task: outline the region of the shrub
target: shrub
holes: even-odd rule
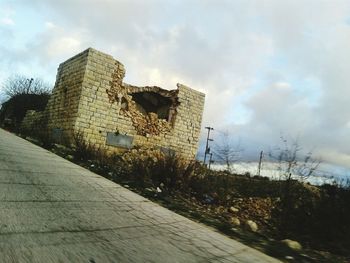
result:
[[[5,120],[11,120],[11,124],[9,128],[16,131],[19,127],[27,111],[30,110],[43,111],[45,108],[49,98],[49,94],[40,94],[42,95],[34,94],[19,94],[11,98],[7,101],[3,103],[0,112],[0,123],[5,124]]]
[[[81,132],[79,131],[73,135],[74,145],[75,145],[74,158],[77,160],[85,160],[85,161],[94,159],[95,158],[98,156],[98,152],[96,148],[89,142],[88,142],[85,140],[83,132]]]
[[[134,149],[123,155],[123,160],[125,161],[131,176],[138,184],[142,186],[153,185],[158,186],[163,183],[165,189],[171,191],[177,188],[187,188],[189,177],[191,177],[194,171],[195,164],[191,162],[188,162],[173,153],[165,153],[156,149]]]

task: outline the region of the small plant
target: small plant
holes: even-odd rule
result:
[[[74,143],[75,145],[74,158],[78,160],[90,160],[95,158],[98,151],[96,149],[90,142],[88,142],[85,140],[83,132],[79,131],[73,135]]]
[[[157,186],[162,185],[166,190],[171,191],[177,188],[182,187],[187,188],[189,178],[193,174],[194,168],[194,164],[191,162],[187,162],[173,153],[166,153],[153,149],[140,149],[138,150],[134,149],[122,157],[128,165],[131,176],[142,186],[152,185]]]

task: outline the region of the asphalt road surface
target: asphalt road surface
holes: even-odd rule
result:
[[[255,263],[262,262],[279,262],[279,261],[227,237],[207,227],[180,216],[108,180],[70,162],[21,138],[0,129],[0,262],[84,262],[88,263],[123,262],[247,262]]]

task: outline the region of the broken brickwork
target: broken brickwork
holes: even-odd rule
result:
[[[122,149],[140,146],[173,150],[187,158],[194,158],[197,151],[205,95],[178,83],[176,90],[167,90],[154,86],[138,87],[124,83],[125,70],[123,65],[111,56],[90,48],[59,65],[55,86],[45,111],[48,121],[48,129],[72,142],[75,133],[83,134],[86,140],[100,149],[104,149],[109,152],[114,152]]]

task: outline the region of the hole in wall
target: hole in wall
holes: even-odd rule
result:
[[[124,97],[122,97],[121,102],[120,106],[121,104],[121,109],[126,110],[128,110],[128,102],[126,98]]]
[[[139,111],[145,115],[147,115],[152,112],[153,113],[157,114],[158,118],[161,119],[169,120],[169,114],[172,103],[171,99],[154,92],[138,92],[130,94],[135,102],[136,103],[136,107]]]

